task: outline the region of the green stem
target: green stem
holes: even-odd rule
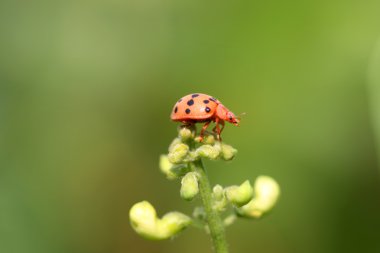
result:
[[[216,253],[228,253],[227,242],[226,242],[224,225],[222,220],[218,212],[213,209],[212,194],[210,184],[205,170],[202,163],[201,159],[191,163],[192,170],[198,173],[199,177],[199,184],[200,194],[207,218],[207,221],[214,247]]]

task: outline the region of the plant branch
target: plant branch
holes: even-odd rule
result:
[[[223,222],[218,212],[213,209],[213,205],[212,194],[211,190],[210,183],[205,170],[201,159],[198,160],[191,163],[191,168],[193,171],[198,173],[199,179],[199,187],[201,199],[206,213],[207,221],[214,247],[216,253],[228,253],[228,249],[226,240],[225,235],[225,231]]]

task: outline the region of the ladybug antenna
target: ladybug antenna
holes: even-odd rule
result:
[[[245,116],[246,114],[246,112],[242,112],[244,113],[240,113],[239,116],[238,114],[236,118],[239,120],[241,120],[242,116]]]

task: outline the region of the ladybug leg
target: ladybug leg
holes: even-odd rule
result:
[[[213,130],[216,134],[217,135],[217,139],[220,141],[222,141],[222,140],[220,135],[222,131],[223,130],[225,125],[223,120],[220,120],[218,117],[215,121],[216,124],[214,128],[213,129]],[[222,125],[222,128],[220,128],[220,125]]]
[[[217,129],[218,129],[219,120],[217,117],[214,121],[215,122],[215,126],[212,130],[216,135],[218,133]]]
[[[221,128],[219,133],[220,135],[223,130],[225,126],[225,122],[222,120],[221,119],[220,123],[222,126],[222,128]]]
[[[225,126],[225,122],[222,120],[218,120],[216,123],[215,129],[216,129],[217,138],[221,143],[222,139],[221,136],[221,132],[222,132]],[[222,126],[220,129],[220,125]]]
[[[200,141],[202,142],[204,137],[204,133],[211,122],[212,121],[209,121],[205,123],[200,132]]]

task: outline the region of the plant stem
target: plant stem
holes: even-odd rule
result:
[[[198,160],[191,163],[192,170],[198,173],[199,177],[199,184],[200,194],[204,208],[206,213],[208,226],[210,231],[210,233],[214,247],[215,253],[228,253],[227,242],[226,242],[224,225],[222,220],[218,212],[213,209],[212,197],[212,193],[209,180],[208,178],[201,159]]]

